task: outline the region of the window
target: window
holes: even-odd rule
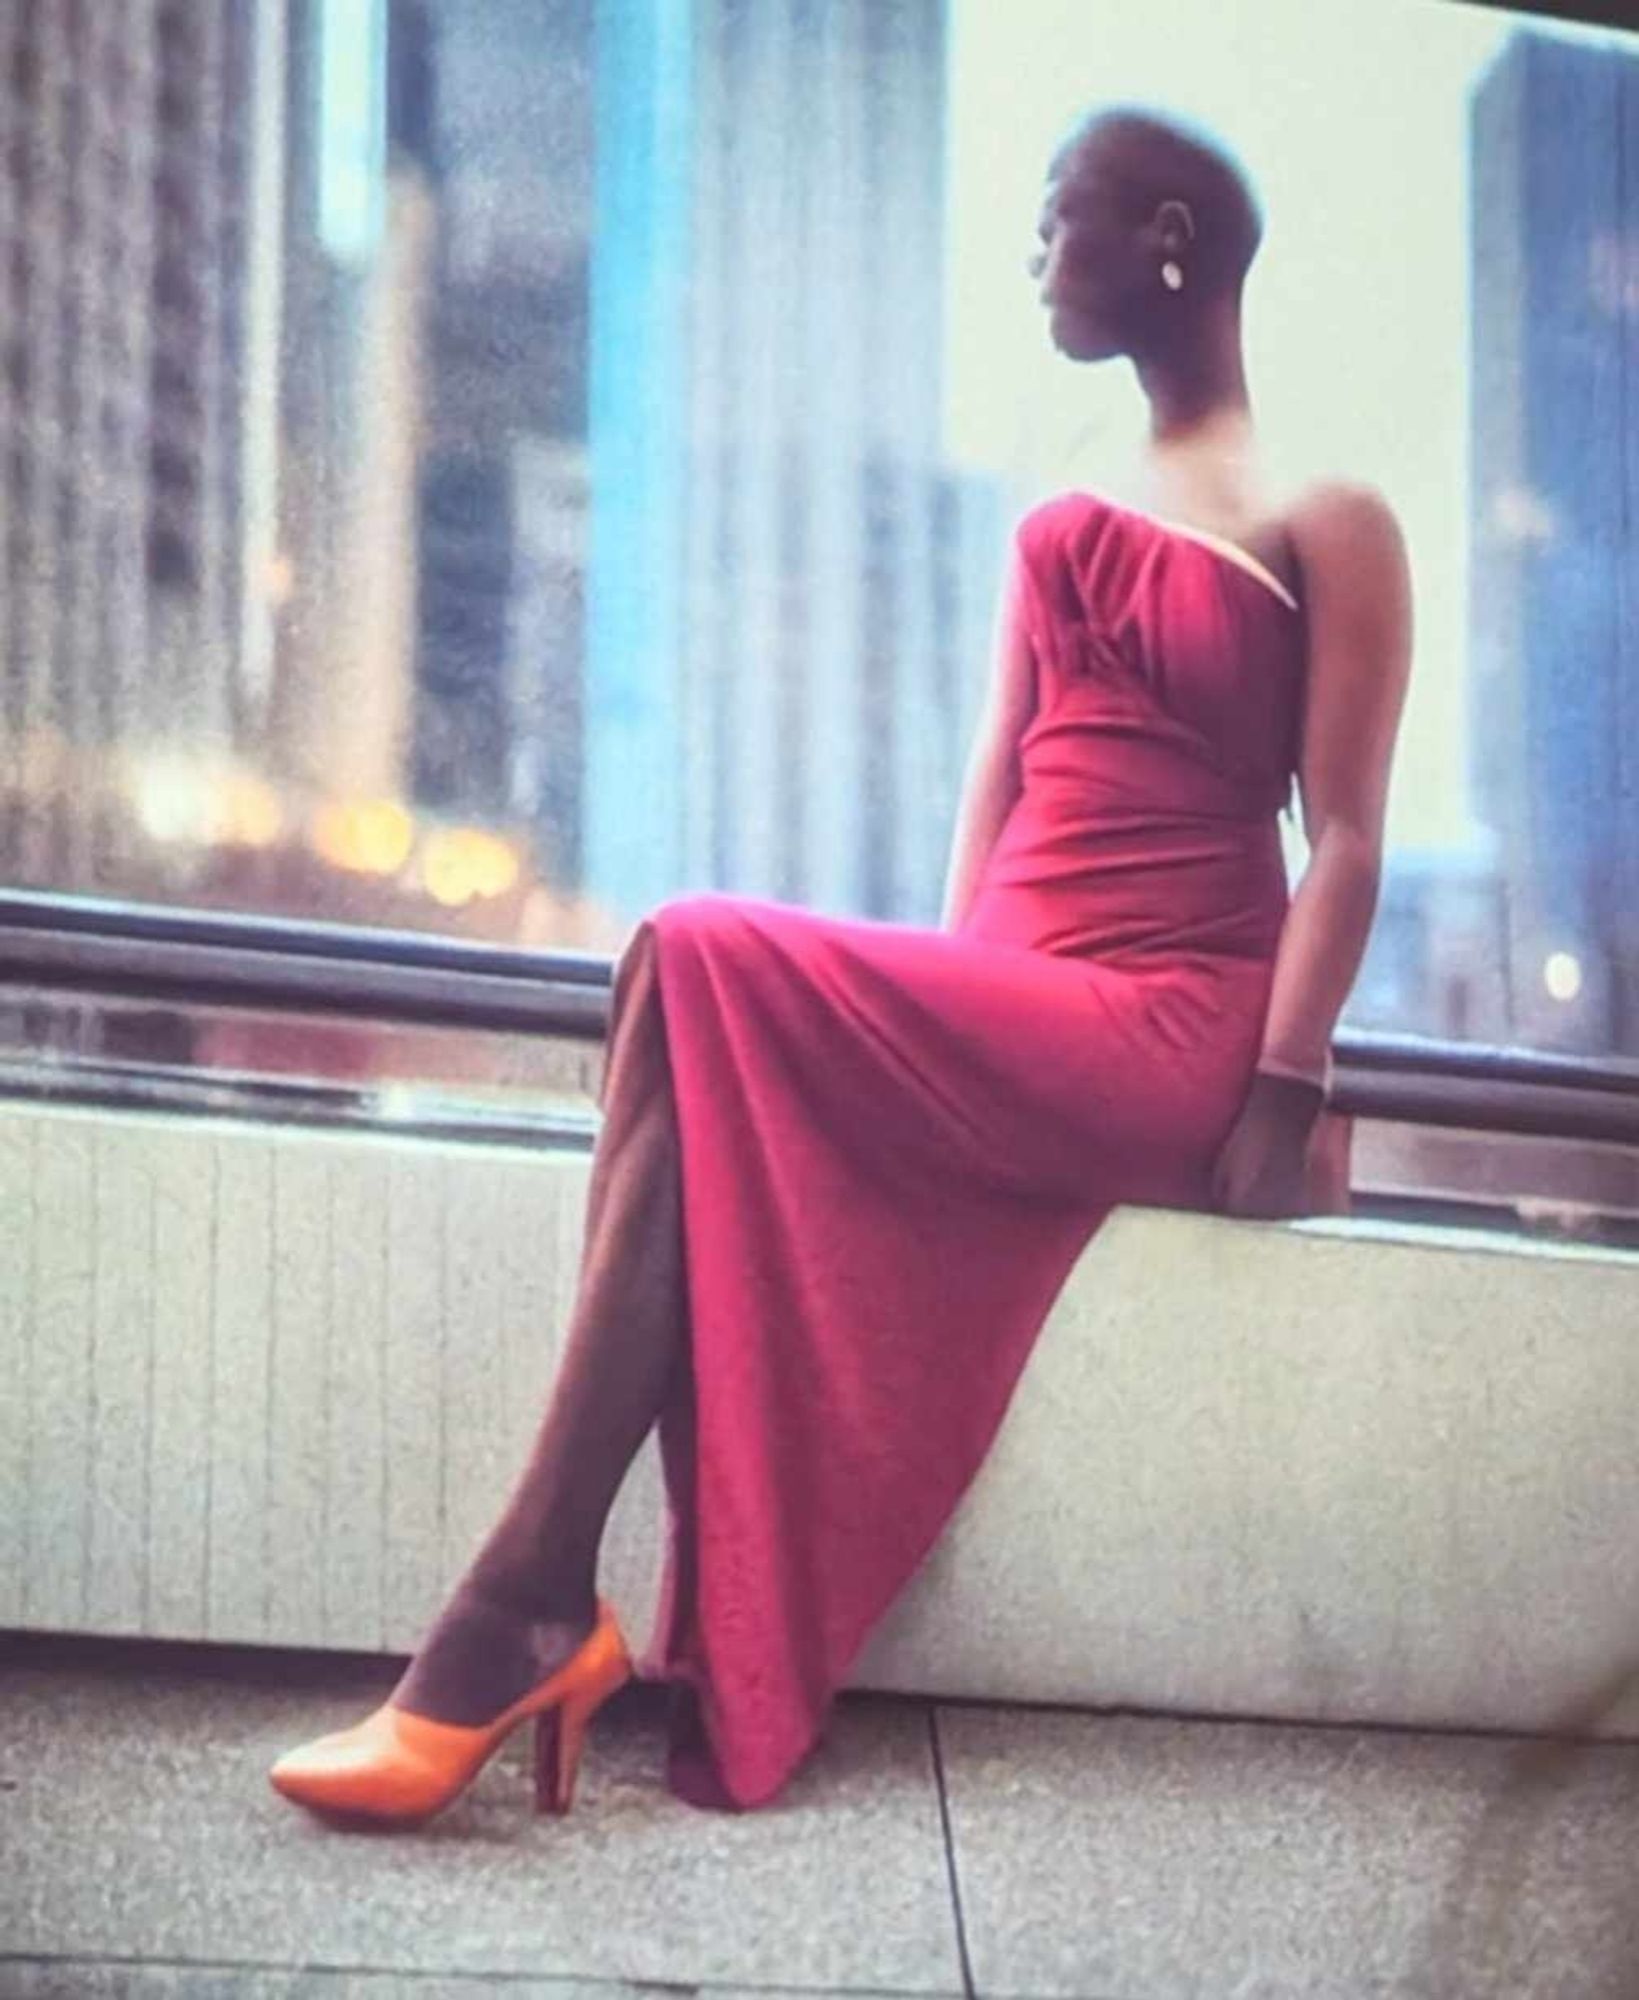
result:
[[[14,886],[607,953],[653,901],[702,886],[787,898],[836,912],[936,922],[964,752],[981,695],[1001,551],[1017,509],[1058,481],[1092,484],[1133,440],[1139,404],[1125,369],[1076,370],[1050,353],[1025,274],[1047,153],[1071,115],[1095,99],[1147,97],[1206,120],[1244,155],[1271,224],[1248,296],[1248,362],[1258,415],[1280,462],[1375,480],[1401,513],[1418,584],[1418,644],[1379,920],[1346,1022],[1358,1028],[1639,1059],[1639,37],[1434,0],[1269,0],[1228,10],[1189,0],[693,0],[287,0],[71,0],[3,15],[0,253],[9,298],[0,371],[0,875]]]

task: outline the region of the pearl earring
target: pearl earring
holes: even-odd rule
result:
[[[1182,289],[1184,280],[1182,270],[1176,261],[1169,260],[1161,266],[1161,275],[1163,282],[1169,290],[1176,292]]]

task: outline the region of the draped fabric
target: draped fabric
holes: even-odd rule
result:
[[[1116,1202],[1204,1207],[1211,1163],[1237,1112],[1258,1053],[1287,888],[1274,818],[1292,773],[1302,678],[1301,617],[1270,578],[1165,525],[1074,493],[1029,514],[1017,532],[1041,683],[1022,749],[1023,786],[958,931],[839,918],[759,898],[705,893],[662,903],[651,916],[679,1114],[690,1362],[659,1422],[669,1521],[662,1606],[639,1672],[673,1689],[667,1782],[691,1803],[738,1810],[772,1800],[821,1736],[832,1699],[876,1622],[928,1554],[984,1459],[1048,1310],[1089,1239]]]

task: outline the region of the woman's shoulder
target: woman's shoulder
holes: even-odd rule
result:
[[[1097,494],[1079,489],[1069,488],[1058,491],[1028,507],[1018,519],[1014,532],[1014,542],[1027,560],[1053,553],[1065,553],[1074,544],[1082,544],[1106,509]]]
[[[1395,509],[1383,490],[1367,480],[1334,476],[1311,480],[1295,495],[1286,515],[1287,536],[1303,580],[1307,604],[1331,604],[1347,616],[1353,603],[1410,599],[1411,577],[1405,541]]]
[[[1317,631],[1340,635],[1345,643],[1325,649],[1361,667],[1376,661],[1395,665],[1402,674],[1408,659],[1413,618],[1413,582],[1403,534],[1393,505],[1379,487],[1362,480],[1332,478],[1313,482],[1296,499],[1289,516],[1289,536],[1301,575],[1312,644]]]
[[[1390,547],[1401,543],[1401,531],[1396,511],[1384,491],[1369,480],[1333,475],[1311,478],[1293,493],[1284,510],[1285,524],[1296,543],[1326,550],[1343,545],[1359,550],[1363,544]]]
[[[1020,532],[1033,528],[1047,528],[1073,518],[1078,518],[1097,505],[1097,496],[1077,488],[1061,488],[1039,499],[1024,509],[1019,518]]]

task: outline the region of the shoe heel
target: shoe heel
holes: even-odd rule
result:
[[[534,1806],[537,1814],[567,1815],[571,1807],[589,1712],[579,1704],[560,1703],[537,1715],[535,1727],[534,1778]]]
[[[557,1701],[536,1713],[534,1744],[534,1803],[536,1813],[567,1814],[571,1807],[581,1754],[591,1721],[606,1700],[634,1676],[630,1654],[611,1608],[600,1598],[596,1638],[579,1685],[564,1690]]]

